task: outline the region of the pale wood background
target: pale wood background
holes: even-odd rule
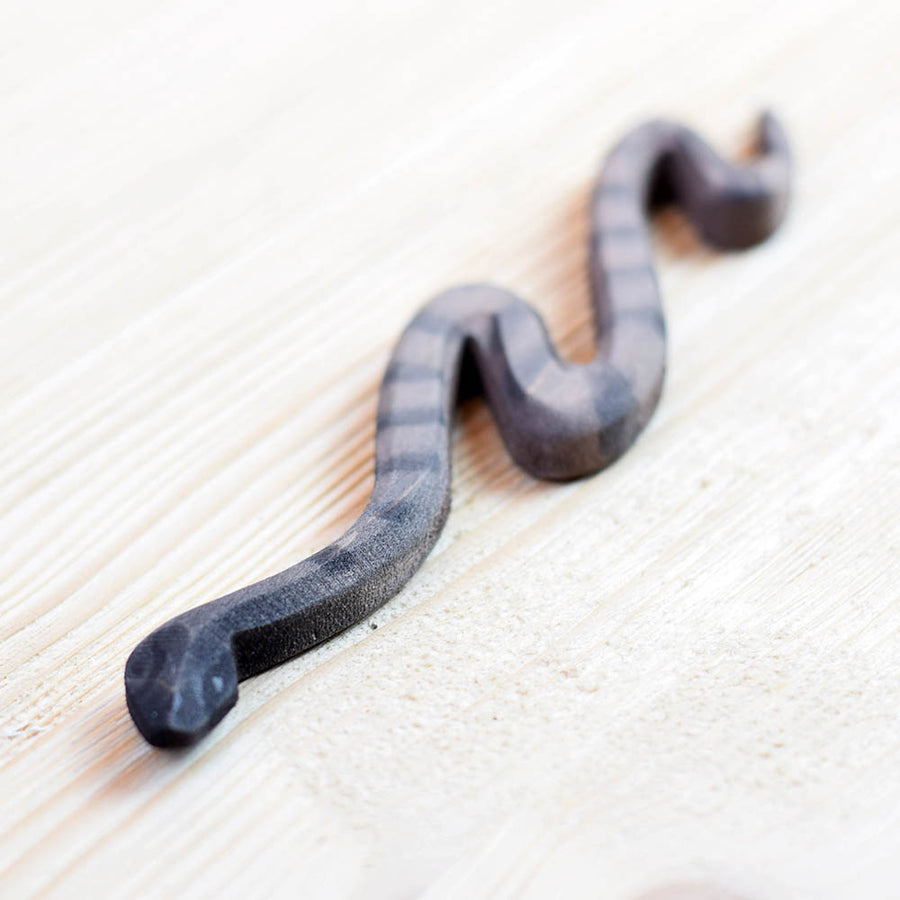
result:
[[[381,3],[176,0],[5,3],[0,32],[0,394],[3,408],[2,475],[2,894],[347,897],[824,898],[900,896],[900,244],[900,6],[891,2],[527,2]],[[209,740],[181,755],[152,751],[132,727],[123,702],[122,667],[133,644],[172,614],[287,566],[339,534],[361,509],[371,484],[374,393],[391,344],[414,309],[439,288],[475,278],[501,282],[536,302],[568,356],[584,360],[591,350],[585,279],[586,199],[601,153],[643,115],[686,119],[729,153],[744,147],[754,115],[767,104],[783,115],[795,143],[799,177],[790,221],[770,244],[727,258],[700,248],[678,215],[663,217],[658,250],[671,337],[671,368],[661,408],[635,450],[604,475],[565,487],[536,483],[512,467],[482,406],[466,408],[458,436],[452,519],[425,568],[393,603],[336,641],[243,685],[239,705]]]

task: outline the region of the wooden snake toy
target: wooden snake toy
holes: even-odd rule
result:
[[[649,212],[670,201],[681,206],[707,243],[723,249],[745,248],[764,240],[780,224],[787,206],[791,165],[786,135],[776,119],[767,113],[759,123],[759,156],[742,166],[725,161],[687,127],[655,120],[635,128],[608,154],[591,201],[590,273],[598,350],[594,362],[576,365],[558,358],[539,313],[509,291],[483,284],[456,287],[434,298],[413,318],[396,345],[381,386],[377,418],[374,489],[365,510],[345,534],[329,546],[283,572],[177,616],[148,635],[129,656],[125,671],[126,703],[139,730],[151,744],[166,747],[191,745],[209,732],[236,702],[239,681],[290,659],[364,619],[397,593],[423,562],[442,530],[450,508],[451,428],[462,379],[483,391],[508,451],[516,463],[537,479],[566,480],[589,475],[609,465],[628,449],[645,426],[659,401],[665,370],[666,346],[665,324],[651,254]]]

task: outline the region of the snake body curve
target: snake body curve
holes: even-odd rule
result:
[[[236,702],[238,681],[288,660],[360,621],[395,595],[420,566],[438,538],[450,508],[450,437],[462,372],[475,371],[505,444],[516,463],[537,478],[560,480],[578,478],[607,467],[632,445],[652,414],[661,394],[666,358],[665,324],[651,254],[648,213],[658,204],[674,202],[683,209],[707,243],[723,249],[742,249],[765,239],[781,222],[787,205],[791,158],[783,129],[770,113],[760,119],[757,157],[744,165],[726,162],[690,129],[664,121],[650,121],[629,132],[607,156],[591,200],[590,274],[598,351],[590,364],[575,364],[560,360],[537,311],[510,292],[483,284],[455,287],[432,300],[412,319],[393,351],[379,394],[373,495],[357,521],[334,543],[281,573],[177,616],[150,634],[132,652],[125,669],[126,700],[134,721],[145,738],[156,746],[185,746],[206,735]]]

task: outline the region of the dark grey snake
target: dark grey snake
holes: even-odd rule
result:
[[[125,669],[126,698],[133,720],[148,742],[158,746],[187,746],[208,733],[237,701],[237,682],[294,657],[365,618],[392,597],[418,569],[438,538],[450,508],[450,437],[462,377],[482,389],[508,451],[517,464],[536,478],[562,480],[593,474],[613,462],[631,446],[650,418],[660,398],[666,359],[665,323],[651,257],[648,212],[670,201],[682,207],[708,244],[727,249],[745,248],[767,238],[782,220],[787,204],[791,167],[786,135],[774,116],[765,114],[759,126],[759,156],[743,166],[723,160],[693,132],[678,124],[653,120],[634,129],[608,154],[591,201],[590,273],[597,338],[596,360],[577,365],[559,359],[539,315],[525,302],[502,288],[477,284],[454,288],[434,298],[415,316],[397,343],[382,383],[378,408],[374,490],[360,518],[332,545],[280,573],[180,615],[154,631],[133,650]]]

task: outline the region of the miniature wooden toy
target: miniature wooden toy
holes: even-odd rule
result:
[[[666,364],[665,323],[651,256],[648,212],[666,202],[681,206],[708,244],[725,249],[742,249],[765,239],[781,222],[787,205],[791,166],[786,136],[774,116],[765,114],[759,126],[759,157],[741,166],[723,160],[693,132],[678,124],[655,120],[635,128],[609,153],[593,195],[590,272],[597,341],[596,360],[586,364],[566,363],[557,356],[540,316],[525,302],[502,288],[479,284],[456,287],[434,298],[415,316],[398,341],[381,386],[377,421],[375,486],[370,501],[356,522],[335,543],[280,573],[180,615],[148,635],[129,656],[125,672],[126,702],[136,725],[149,743],[165,747],[190,745],[207,734],[237,701],[237,682],[294,657],[365,618],[397,593],[420,566],[443,528],[450,506],[450,436],[461,379],[480,386],[511,456],[524,470],[541,479],[565,480],[590,475],[609,465],[629,448],[645,426],[659,401]]]

